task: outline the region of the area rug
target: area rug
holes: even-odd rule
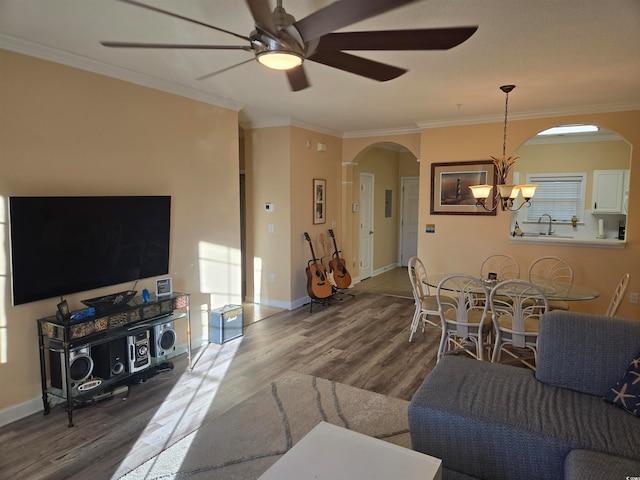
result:
[[[239,480],[256,479],[263,473],[319,422],[324,421],[409,448],[410,444],[407,415],[407,401],[363,390],[317,377],[300,374],[287,374],[269,385],[256,394],[200,428],[121,478],[126,480],[212,479]]]

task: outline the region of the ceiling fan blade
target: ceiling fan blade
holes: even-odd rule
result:
[[[300,91],[309,87],[311,83],[309,83],[304,69],[302,65],[291,70],[285,71],[292,91]]]
[[[255,25],[275,36],[277,33],[277,28],[269,4],[267,0],[245,0],[249,8],[255,23]]]
[[[417,0],[339,0],[327,6],[294,23],[294,27],[298,30],[300,34],[305,41],[309,41],[349,25],[375,16],[388,11],[416,1]]]
[[[477,30],[477,26],[464,27],[382,31],[360,32],[330,33],[322,36],[317,47],[318,50],[376,50],[380,51],[387,50],[445,50],[455,47],[470,38]]]
[[[196,78],[197,81],[201,81],[212,77],[225,72],[254,60],[254,58],[250,58],[252,59],[246,60],[244,61],[225,68]]]
[[[186,44],[170,44],[148,43],[120,42],[116,41],[101,41],[102,46],[118,48],[131,48],[154,49],[191,49],[214,50],[237,50],[252,51],[251,46],[218,45]]]
[[[339,51],[319,51],[308,57],[308,60],[314,61],[319,63],[381,82],[387,81],[398,77],[408,71],[397,67],[356,56]]]
[[[176,18],[199,25],[216,30],[217,31],[228,34],[247,41],[251,42],[250,38],[212,25],[165,10],[149,5],[133,0],[118,0],[120,2],[136,6],[152,11],[170,16]]]

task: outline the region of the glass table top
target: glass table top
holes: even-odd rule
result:
[[[560,282],[541,284],[533,283],[537,286],[544,292],[548,300],[559,301],[581,301],[594,299],[600,297],[600,292],[588,286],[576,284],[568,284]],[[432,288],[436,288],[442,280],[452,274],[442,273],[428,275],[426,279],[427,285]],[[480,280],[484,283],[488,290],[492,290],[500,281]]]

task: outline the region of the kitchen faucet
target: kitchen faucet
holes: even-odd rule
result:
[[[549,224],[548,231],[547,235],[551,236],[554,232],[554,230],[552,228],[552,217],[548,214],[544,214],[538,218],[538,223],[541,223],[542,218],[545,217],[545,216],[549,218]]]

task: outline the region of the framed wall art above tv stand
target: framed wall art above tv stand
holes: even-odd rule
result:
[[[154,368],[168,363],[170,359],[184,352],[176,348],[176,327],[181,323],[185,324],[187,343],[188,367],[192,370],[189,294],[174,292],[165,296],[151,295],[146,303],[142,297],[133,297],[128,303],[110,311],[83,318],[78,321],[64,320],[55,315],[37,320],[43,405],[45,415],[50,412],[52,400],[58,398],[65,402],[69,427],[73,427],[73,410],[110,397],[114,390],[126,386],[145,376]]]

